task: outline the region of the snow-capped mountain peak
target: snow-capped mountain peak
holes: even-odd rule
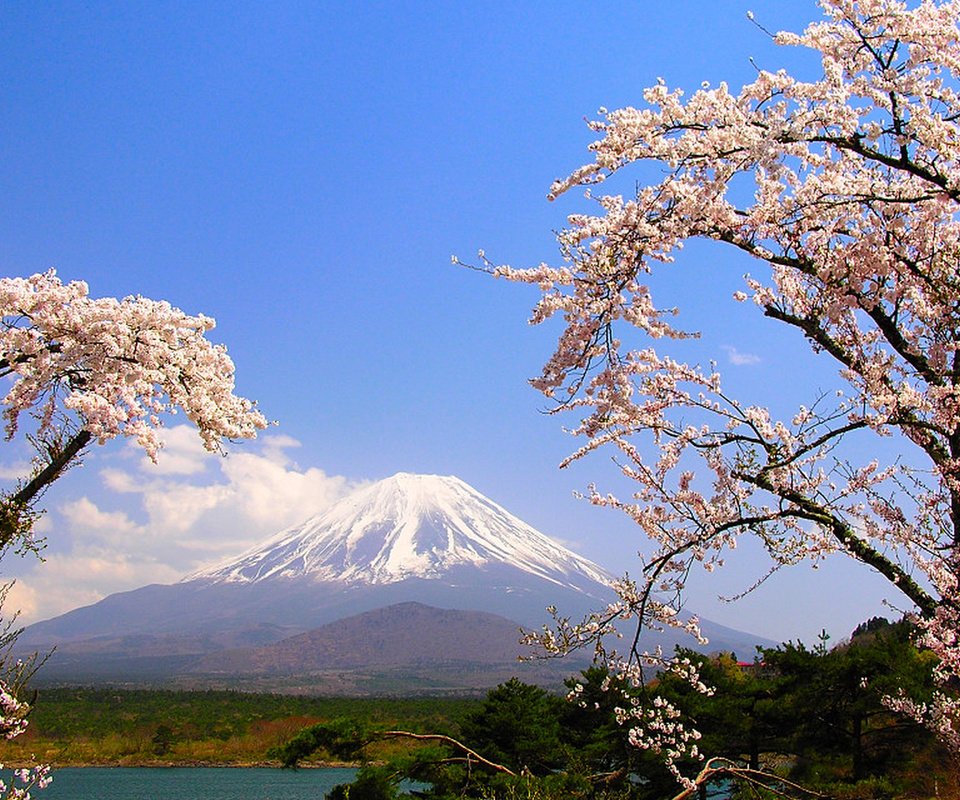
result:
[[[401,473],[359,489],[320,514],[277,535],[240,556],[189,576],[185,580],[250,583],[272,579],[309,577],[318,581],[336,581],[354,584],[390,584],[412,578],[435,579],[461,567],[485,569],[506,565],[559,585],[575,588],[595,583],[608,584],[611,577],[599,567],[557,544],[456,477]]]

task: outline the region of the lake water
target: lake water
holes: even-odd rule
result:
[[[334,786],[353,780],[356,770],[351,768],[325,768],[293,770],[270,768],[190,768],[89,767],[85,768],[59,768],[53,771],[54,781],[46,789],[32,791],[33,800],[321,800]],[[725,800],[730,797],[730,786],[725,780],[710,786],[707,796],[710,800]],[[411,788],[420,788],[420,784],[411,784]]]
[[[33,800],[167,800],[303,800],[321,800],[335,785],[350,781],[356,772],[352,768],[334,768],[290,770],[265,768],[106,768],[91,767],[87,768],[60,768],[53,771],[54,780],[46,789],[32,792]]]

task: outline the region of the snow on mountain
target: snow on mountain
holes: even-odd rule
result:
[[[463,567],[487,568],[505,564],[557,585],[580,590],[592,584],[608,585],[612,577],[598,566],[557,544],[456,477],[401,473],[358,490],[319,515],[286,530],[239,556],[188,576],[183,581],[257,583],[277,578],[302,578],[351,584],[386,585],[414,578],[437,579]]]

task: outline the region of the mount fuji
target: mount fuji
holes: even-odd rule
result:
[[[58,648],[41,673],[52,680],[163,679],[182,674],[223,674],[239,664],[274,663],[307,633],[337,622],[337,637],[345,637],[344,624],[371,625],[368,613],[391,607],[475,612],[501,617],[515,634],[519,625],[537,627],[550,619],[545,609],[552,604],[573,618],[612,600],[611,574],[540,533],[456,477],[400,473],[354,492],[322,513],[227,561],[193,573],[173,585],[153,585],[109,596],[100,602],[28,627],[17,646],[35,650]],[[704,621],[712,649],[738,649],[749,653],[762,639]],[[464,626],[450,650],[469,650],[470,626]],[[426,634],[428,613],[421,610],[409,637]],[[238,654],[240,649],[280,648],[252,659]]]

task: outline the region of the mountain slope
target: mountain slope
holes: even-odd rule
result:
[[[471,693],[488,689],[514,676],[552,688],[559,688],[566,677],[588,665],[590,659],[517,661],[520,654],[530,654],[518,641],[519,629],[515,622],[484,612],[440,609],[409,601],[353,616],[268,646],[228,650],[200,658],[180,677],[183,684],[230,685],[247,689],[268,689],[272,691],[353,694],[380,694],[401,691],[407,694]]]

